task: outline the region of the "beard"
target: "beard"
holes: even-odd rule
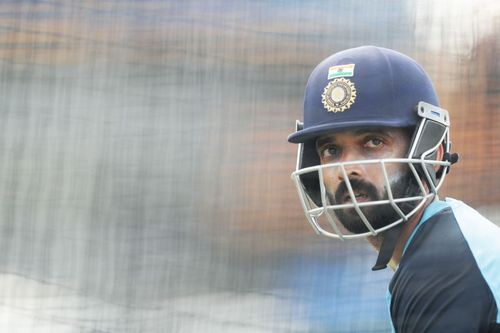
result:
[[[379,229],[400,219],[401,217],[390,204],[360,207],[360,209],[368,221],[374,229]],[[401,198],[419,196],[422,192],[413,174],[408,171],[406,174],[390,184],[392,190],[393,198]],[[369,231],[357,211],[353,208],[334,210],[336,216],[344,227],[351,232],[357,234],[364,233]],[[373,184],[359,179],[350,180],[353,191],[363,193],[370,201],[385,200],[389,200],[386,188],[381,195]],[[344,203],[346,197],[351,198],[344,180],[338,187],[333,197],[329,192],[328,198],[336,204]],[[412,211],[418,204],[419,200],[414,200],[396,204],[405,215]]]

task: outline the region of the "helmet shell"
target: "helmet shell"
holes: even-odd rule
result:
[[[289,143],[304,143],[324,134],[363,127],[409,127],[416,126],[420,119],[417,114],[416,107],[420,100],[439,107],[439,101],[432,83],[429,77],[418,63],[410,57],[390,49],[372,46],[361,46],[336,53],[322,61],[312,72],[306,85],[304,103],[304,128],[288,136]],[[332,112],[327,109],[323,100],[325,91],[329,83],[340,77],[329,78],[332,66],[354,65],[352,73],[344,74],[340,79],[350,81],[351,93],[355,95],[350,106],[341,111]]]

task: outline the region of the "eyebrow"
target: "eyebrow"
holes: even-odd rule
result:
[[[363,129],[358,129],[352,131],[354,135],[375,134],[385,135],[387,136],[389,135],[387,129],[375,129],[377,128],[372,129],[362,128]],[[335,143],[335,137],[330,136],[322,138],[318,138],[316,141],[316,148],[320,147],[325,144],[330,143]]]

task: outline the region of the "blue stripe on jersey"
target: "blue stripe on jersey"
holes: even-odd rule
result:
[[[496,321],[500,324],[500,229],[476,211],[460,201],[452,199],[446,199],[452,209],[459,226],[466,240],[480,270],[492,293],[498,308]]]
[[[391,333],[396,333],[394,325],[391,318],[391,313],[390,309],[391,301],[391,296],[392,298],[389,288],[387,288],[386,297],[386,301],[388,305],[389,319],[391,326]]]
[[[500,324],[500,229],[473,209],[462,202],[458,200],[447,198],[446,201],[434,201],[427,207],[418,224],[415,228],[407,241],[403,250],[403,255],[422,225],[433,216],[449,206],[453,212],[461,231],[473,255],[480,270],[494,297],[498,309],[496,321]],[[392,296],[388,288],[386,298],[390,309]],[[394,333],[394,326],[391,325]]]

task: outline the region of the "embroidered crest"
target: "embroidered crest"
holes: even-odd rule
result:
[[[325,108],[330,112],[343,112],[348,109],[354,104],[356,97],[356,90],[354,85],[349,79],[343,78],[338,78],[328,83],[328,84],[324,89],[322,96],[322,102]]]

